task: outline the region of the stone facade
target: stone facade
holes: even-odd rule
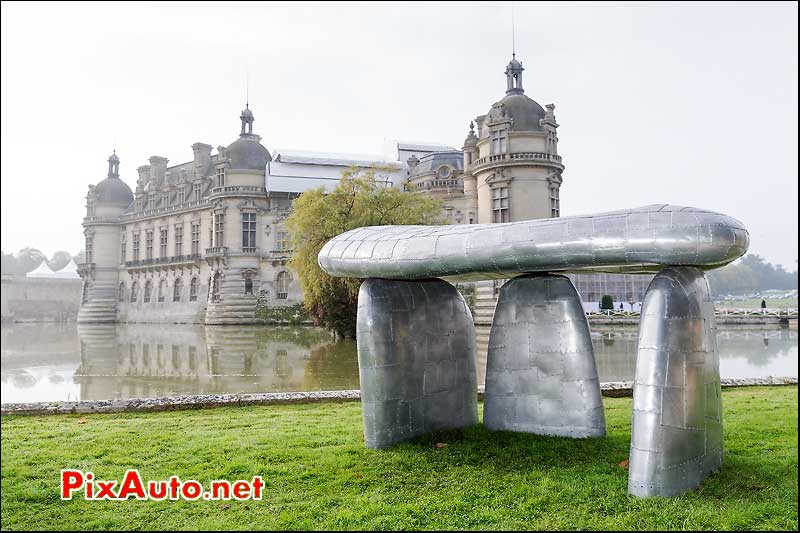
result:
[[[524,94],[522,82],[523,65],[514,57],[505,69],[507,85],[506,95],[492,106],[486,114],[477,116],[470,128],[461,151],[443,151],[423,156],[412,155],[407,161],[409,176],[407,188],[439,197],[444,201],[447,217],[452,224],[509,222],[560,216],[560,189],[564,167],[557,150],[558,138],[556,134],[557,124],[554,113],[555,105],[549,104],[544,108]]]
[[[166,157],[152,156],[147,165],[140,166],[134,192],[119,177],[120,160],[114,152],[108,161],[108,177],[96,185],[90,185],[86,200],[87,213],[84,219],[85,259],[78,269],[83,281],[77,322],[94,323],[132,322],[139,323],[203,323],[212,325],[257,323],[256,308],[292,306],[302,301],[300,283],[287,264],[291,255],[289,234],[285,225],[293,200],[306,190],[320,186],[332,189],[345,169],[394,166],[391,171],[382,171],[375,179],[385,179],[387,186],[401,186],[408,174],[405,165],[382,156],[347,156],[320,153],[276,151],[275,160],[253,132],[254,116],[248,105],[242,114],[240,138],[228,146],[219,146],[214,154],[211,144],[193,143],[193,160],[171,167]],[[414,145],[415,153],[424,156],[439,147]],[[409,146],[396,144],[399,155]]]
[[[169,167],[166,157],[152,156],[148,165],[139,166],[135,193],[119,177],[119,160],[114,153],[109,160],[109,176],[98,185],[89,187],[85,220],[86,257],[79,270],[84,282],[79,322],[176,322],[219,324],[255,322],[256,301],[260,298],[273,306],[291,305],[301,300],[299,283],[286,264],[291,251],[284,222],[296,193],[288,192],[269,194],[265,187],[266,169],[272,157],[252,130],[254,115],[247,107],[240,116],[242,127],[239,139],[227,147],[221,146],[213,156],[210,144],[194,143],[192,161]]]
[[[381,157],[357,156],[276,150],[274,158],[253,132],[254,116],[248,105],[242,113],[240,138],[228,146],[219,146],[212,156],[213,146],[199,142],[192,145],[193,160],[171,167],[166,157],[152,156],[147,165],[140,166],[134,192],[119,177],[119,158],[114,154],[109,158],[108,177],[95,186],[89,186],[85,223],[86,259],[79,269],[83,282],[78,322],[166,322],[220,324],[256,323],[255,307],[282,307],[303,301],[299,281],[287,264],[291,253],[285,221],[290,212],[292,201],[306,190],[321,186],[331,190],[347,167],[367,168],[392,163],[395,168],[381,176],[390,185],[441,198],[449,224],[493,223],[560,216],[560,189],[564,167],[557,149],[558,137],[553,103],[543,107],[523,93],[521,64],[514,56],[505,69],[506,95],[474,120],[461,150],[445,146],[392,141],[390,151]],[[490,323],[501,281],[476,283],[475,316],[477,322]]]

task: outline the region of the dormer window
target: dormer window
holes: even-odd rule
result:
[[[165,193],[167,192],[161,194],[161,206],[164,207],[168,205],[169,201],[169,193]]]
[[[216,168],[216,187],[224,187],[225,185],[225,171],[224,167],[221,166]]]
[[[156,209],[155,208],[156,197],[154,193],[150,193],[148,196],[148,207],[147,205],[148,210]]]
[[[438,173],[439,177],[444,179],[448,178],[451,174],[452,173],[450,167],[444,165],[440,167],[439,166]]]
[[[177,191],[176,202],[179,205],[184,203],[185,201],[185,190],[183,186],[179,187]]]
[[[201,189],[201,185],[199,182],[193,184],[193,193],[192,191],[194,201],[199,201],[200,199]]]

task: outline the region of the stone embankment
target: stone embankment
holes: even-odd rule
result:
[[[265,405],[280,405],[304,403],[322,403],[360,401],[360,390],[339,390],[341,391],[285,392],[250,394],[230,394],[192,395],[171,397],[119,400],[75,402],[39,402],[2,404],[1,415],[93,414],[131,412],[147,412],[198,409],[228,406]],[[798,379],[791,377],[770,377],[766,378],[732,379],[721,379],[722,388],[735,387],[788,385],[797,387]],[[613,397],[632,396],[633,381],[601,383],[601,389],[604,396]],[[479,399],[483,399],[483,387],[479,387],[478,394]]]

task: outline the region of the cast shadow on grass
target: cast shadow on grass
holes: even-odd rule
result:
[[[444,468],[457,468],[465,465],[485,469],[496,475],[513,474],[534,470],[558,477],[570,474],[607,477],[617,489],[627,491],[627,470],[621,463],[629,458],[630,432],[614,432],[602,438],[573,439],[503,431],[490,431],[480,424],[469,428],[431,433],[397,445],[379,453],[418,455],[433,460]],[[771,489],[777,489],[788,480],[781,468],[769,467],[755,458],[726,457],[721,469],[710,475],[698,489],[689,493],[701,498],[715,499],[730,498],[770,498]],[[437,449],[437,443],[448,445]]]
[[[430,433],[399,444],[382,452],[410,454],[415,453],[430,454],[450,459],[454,464],[479,466],[491,460],[498,470],[516,471],[535,465],[551,465],[555,468],[582,467],[607,463],[618,467],[619,462],[628,459],[629,434],[614,434],[601,438],[574,439],[504,431],[492,431],[479,424],[468,428]],[[447,444],[446,448],[436,449],[437,443]]]

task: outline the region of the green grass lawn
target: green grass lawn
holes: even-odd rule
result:
[[[749,308],[760,310],[761,298],[752,299],[733,301],[735,300],[725,301],[719,301],[715,302],[715,307],[720,308],[742,309]],[[764,298],[768,309],[773,309],[798,308],[798,298]]]
[[[360,403],[238,407],[161,413],[92,415],[79,425],[80,416],[2,417],[2,529],[467,529],[797,529],[798,482],[797,387],[727,389],[723,392],[725,465],[697,491],[672,499],[638,499],[627,495],[627,471],[618,464],[628,458],[632,400],[604,398],[609,436],[596,440],[577,440],[488,431],[480,427],[428,436],[382,452],[363,448]],[[126,469],[138,467],[144,479],[166,479],[173,474],[207,484],[211,479],[248,479],[260,473],[267,484],[263,501],[227,502],[60,501],[58,472],[63,468],[91,469],[99,479],[120,479]]]

